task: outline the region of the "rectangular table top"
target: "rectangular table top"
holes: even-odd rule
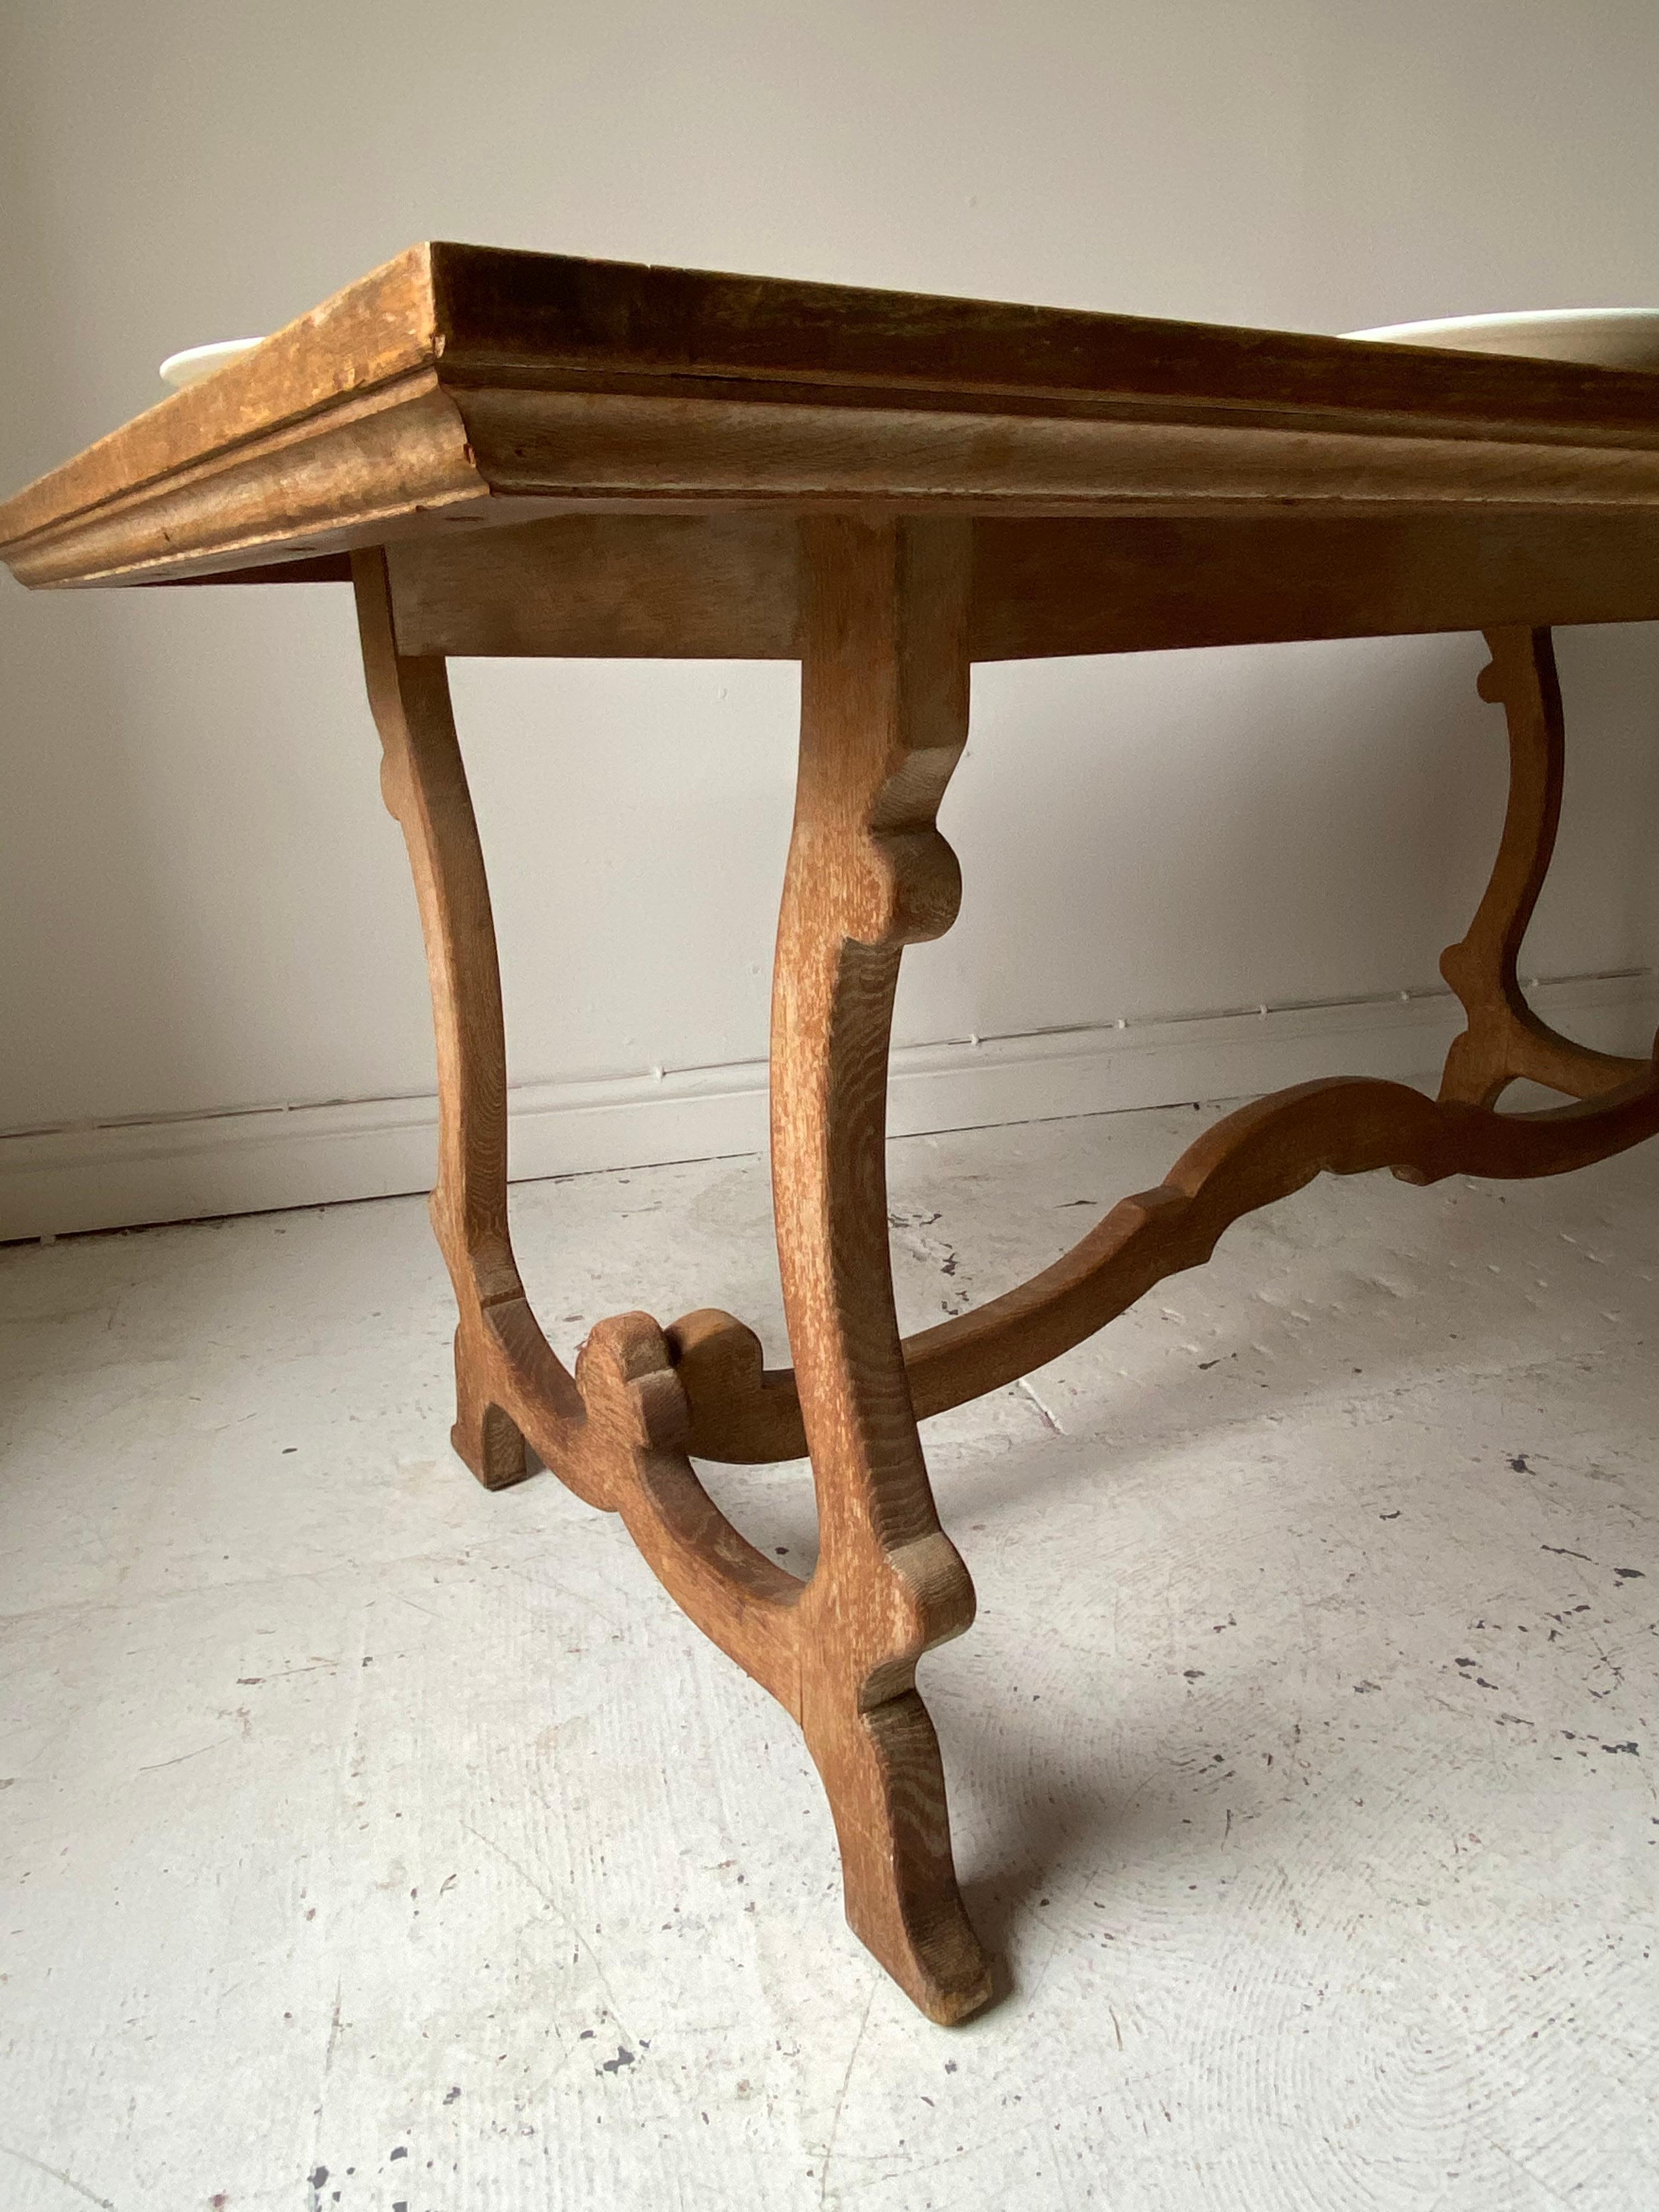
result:
[[[1557,517],[1562,525],[1659,519],[1659,378],[1647,373],[433,243],[414,246],[203,381],[171,397],[0,506],[0,558],[27,585],[130,584],[272,570],[289,579],[340,574],[349,549],[562,516],[872,511],[1034,518],[1332,520]]]

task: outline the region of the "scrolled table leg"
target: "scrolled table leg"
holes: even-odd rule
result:
[[[890,1273],[884,1157],[888,1042],[902,947],[948,928],[959,902],[959,871],[933,817],[967,734],[969,526],[955,521],[879,522],[831,518],[804,524],[802,550],[802,736],[796,813],[780,923],[773,1010],[772,1136],[775,1215],[785,1307],[819,1506],[821,1559],[799,1604],[800,1721],[836,1819],[849,1924],[923,2010],[942,2022],[966,2017],[990,1996],[988,1969],[957,1894],[938,1740],[914,1683],[920,1654],[969,1626],[974,1598],[966,1568],[939,1524],[907,1383]]]
[[[1504,628],[1485,633],[1492,658],[1478,681],[1481,698],[1504,708],[1510,748],[1510,788],[1500,843],[1490,879],[1466,936],[1442,955],[1441,971],[1465,1007],[1467,1026],[1448,1053],[1440,1091],[1441,1099],[1492,1107],[1512,1081],[1524,1076],[1575,1099],[1594,1098],[1645,1073],[1648,1063],[1581,1047],[1554,1030],[1528,1006],[1516,971],[1520,951],[1553,857],[1560,813],[1565,763],[1565,718],[1549,629]]]

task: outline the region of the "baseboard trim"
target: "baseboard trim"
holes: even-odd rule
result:
[[[1243,1097],[1320,1077],[1362,1073],[1418,1083],[1431,1078],[1462,1019],[1450,994],[1436,992],[899,1048],[892,1058],[889,1127],[895,1137],[1187,1102]],[[36,1131],[0,1138],[0,1242],[377,1197],[428,1189],[435,1170],[435,1099],[427,1096]],[[512,1170],[515,1181],[750,1152],[766,1143],[766,1071],[761,1061],[592,1081],[519,1086],[509,1096]],[[1647,1052],[1659,1013],[1659,973],[1644,970],[1543,981],[1530,994],[1540,1014],[1602,1049]]]

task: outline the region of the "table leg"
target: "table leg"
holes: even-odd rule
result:
[[[1480,696],[1505,710],[1510,755],[1510,786],[1499,849],[1489,883],[1466,936],[1441,956],[1442,972],[1464,1005],[1468,1025],[1448,1052],[1440,1098],[1492,1106],[1512,1081],[1525,1076],[1573,1098],[1589,1099],[1647,1072],[1647,1062],[1601,1053],[1559,1036],[1528,1006],[1516,970],[1521,945],[1550,866],[1559,817],[1565,763],[1564,718],[1550,629],[1515,627],[1485,633],[1492,659],[1479,679]]]
[[[668,1340],[646,1314],[598,1323],[571,1376],[550,1349],[526,1301],[507,1230],[505,1048],[489,891],[441,659],[398,653],[383,556],[354,555],[366,674],[384,749],[383,788],[409,845],[428,952],[439,1060],[441,1162],[430,1210],[459,1301],[457,1452],[493,1487],[524,1474],[526,1442],[587,1502],[620,1512],[641,1553],[683,1608],[797,1717],[827,1788],[841,1844],[848,1914],[854,1929],[921,2008],[942,2023],[964,2018],[989,1997],[989,1973],[956,1888],[939,1744],[914,1682],[921,1652],[969,1624],[974,1598],[965,1567],[939,1526],[906,1385],[890,1285],[884,1161],[887,1038],[902,945],[947,927],[958,900],[957,866],[932,817],[966,734],[968,532],[964,525],[867,526],[834,520],[806,528],[803,737],[798,810],[780,928],[775,1012],[774,1141],[779,1250],[823,1523],[819,1565],[805,1585],[750,1547],[703,1492],[684,1451],[690,1414]]]
[[[794,1371],[765,1372],[756,1335],[730,1315],[700,1310],[665,1331],[638,1311],[598,1322],[570,1372],[556,1356],[526,1301],[507,1230],[505,1049],[489,896],[441,659],[398,652],[384,555],[353,555],[366,672],[384,750],[383,790],[407,840],[427,942],[440,1069],[440,1168],[431,1212],[458,1297],[456,1449],[490,1487],[519,1480],[530,1449],[587,1503],[616,1512],[676,1603],[795,1717],[824,1782],[841,1844],[848,1920],[879,1961],[930,2018],[958,2021],[988,2002],[991,1978],[957,1887],[939,1742],[915,1684],[921,1654],[970,1625],[975,1599],[965,1566],[939,1527],[915,1422],[1055,1358],[1173,1270],[1202,1264],[1228,1223],[1312,1179],[1390,1166],[1410,1179],[1559,1173],[1659,1131],[1659,1069],[1571,1045],[1530,1015],[1516,980],[1516,955],[1548,861],[1559,804],[1562,728],[1547,631],[1495,630],[1483,692],[1508,710],[1514,781],[1498,862],[1474,923],[1444,965],[1470,1016],[1437,1102],[1399,1085],[1364,1080],[1310,1083],[1243,1108],[1198,1139],[1158,1188],[1121,1201],[1072,1252],[1017,1291],[901,1343],[887,1239],[884,1153],[887,1050],[902,947],[947,929],[960,897],[957,866],[933,819],[967,734],[969,525],[826,517],[800,526],[802,727],[798,797],[776,951],[772,1069],[774,1188],[780,1262]],[[750,1545],[702,1489],[690,1456],[773,1460],[811,1453],[822,1539],[817,1567],[805,1583]],[[1572,1104],[1518,1115],[1491,1110],[1505,1082],[1525,1073],[1569,1093]]]
[[[446,664],[441,657],[403,658],[397,653],[385,556],[377,550],[352,556],[367,686],[383,747],[381,781],[386,804],[403,830],[416,885],[428,958],[439,1072],[439,1171],[429,1208],[457,1298],[459,1318],[455,1340],[458,1415],[451,1434],[455,1450],[480,1481],[491,1489],[516,1482],[526,1474],[526,1439],[505,1408],[490,1399],[484,1318],[490,1306],[523,1297],[508,1237],[505,1046],[495,943],[486,873],[451,708]]]
[[[848,1923],[896,1980],[937,2021],[963,2018],[989,1997],[988,1970],[957,1891],[938,1740],[914,1683],[920,1654],[969,1626],[975,1601],[966,1568],[939,1524],[906,1379],[890,1277],[884,1158],[888,1038],[902,947],[948,928],[959,903],[959,871],[933,817],[967,734],[969,526],[827,519],[803,525],[801,561],[802,735],[796,812],[780,923],[773,1007],[772,1132],[775,1218],[786,1314],[819,1510],[820,1562],[799,1603],[800,1723],[830,1797],[840,1838]]]

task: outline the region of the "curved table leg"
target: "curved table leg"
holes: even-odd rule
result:
[[[988,1974],[957,1893],[937,1741],[913,1682],[919,1654],[972,1619],[972,1586],[936,1519],[905,1387],[888,1270],[883,1153],[886,1036],[901,945],[949,924],[957,896],[954,860],[932,828],[932,813],[961,747],[966,714],[965,529],[870,530],[836,524],[809,533],[822,586],[809,631],[800,802],[781,927],[776,1018],[778,1214],[791,1326],[805,1374],[823,1530],[818,1571],[807,1585],[757,1552],[717,1510],[687,1458],[690,1408],[665,1335],[647,1314],[620,1315],[596,1325],[571,1374],[552,1352],[526,1300],[507,1231],[505,1043],[486,878],[441,659],[398,653],[383,556],[353,556],[366,672],[385,752],[383,790],[409,845],[428,951],[441,1080],[440,1169],[430,1211],[458,1298],[456,1449],[491,1487],[523,1476],[528,1443],[577,1495],[620,1515],[644,1557],[684,1611],[797,1718],[828,1788],[842,1847],[848,1916],[856,1931],[922,2009],[943,2023],[965,2017],[989,1996]]]
[[[1493,1106],[1510,1081],[1524,1076],[1574,1098],[1590,1098],[1647,1073],[1648,1063],[1591,1050],[1560,1036],[1534,1013],[1523,997],[1516,963],[1550,864],[1560,814],[1565,752],[1564,716],[1549,629],[1507,628],[1485,633],[1492,658],[1480,678],[1480,696],[1505,710],[1510,754],[1510,791],[1499,849],[1490,880],[1466,937],[1442,955],[1441,971],[1464,1006],[1468,1024],[1448,1053],[1440,1092],[1443,1100]]]
[[[948,928],[960,896],[957,864],[933,818],[967,733],[969,525],[823,518],[801,526],[802,734],[798,801],[779,932],[774,1003],[773,1146],[775,1215],[793,1372],[765,1375],[754,1334],[726,1315],[693,1314],[666,1334],[644,1313],[599,1322],[571,1374],[553,1353],[526,1300],[507,1235],[504,1036],[489,890],[441,659],[398,653],[383,554],[353,555],[365,665],[384,750],[383,790],[409,845],[428,950],[440,1071],[440,1170],[431,1212],[458,1297],[456,1449],[490,1487],[523,1476],[528,1443],[579,1496],[621,1515],[641,1552],[684,1612],[796,1717],[824,1782],[841,1841],[848,1919],[882,1965],[933,2020],[960,2021],[988,2001],[990,1976],[956,1886],[939,1743],[914,1683],[920,1655],[970,1625],[974,1593],[963,1562],[939,1525],[915,1418],[976,1395],[1079,1340],[1166,1273],[1201,1262],[1229,1222],[1312,1178],[1389,1165],[1413,1179],[1558,1173],[1659,1132],[1659,1069],[1573,1046],[1536,1019],[1521,995],[1515,961],[1549,860],[1559,803],[1562,728],[1547,631],[1498,630],[1482,692],[1508,709],[1514,781],[1498,865],[1471,929],[1443,964],[1469,1013],[1437,1102],[1391,1083],[1313,1083],[1242,1109],[1192,1146],[1160,1188],[1123,1201],[1073,1253],[1004,1299],[901,1343],[887,1243],[884,1156],[887,1047],[902,947]],[[793,1456],[805,1443],[812,1460],[822,1536],[818,1567],[805,1585],[748,1545],[701,1487],[687,1449],[737,1460]],[[1533,1076],[1581,1102],[1540,1115],[1498,1115],[1490,1105],[1516,1075]]]
[[[796,812],[780,922],[773,1007],[772,1135],[775,1218],[784,1300],[820,1520],[820,1562],[800,1601],[800,1721],[836,1819],[848,1923],[924,2011],[942,2022],[965,2017],[990,1996],[988,1966],[957,1892],[938,1740],[913,1683],[921,1653],[969,1626],[975,1601],[966,1568],[939,1524],[908,1388],[890,1281],[884,1157],[888,1037],[902,947],[948,928],[959,902],[959,871],[933,818],[967,735],[969,526],[829,518],[802,526],[802,735]]]
[[[359,621],[368,694],[383,746],[381,783],[386,806],[403,829],[415,882],[427,951],[439,1070],[439,1172],[429,1209],[457,1298],[459,1319],[455,1341],[458,1412],[451,1438],[459,1455],[487,1488],[516,1483],[526,1474],[526,1439],[507,1410],[491,1397],[485,1318],[491,1307],[524,1297],[508,1237],[505,1047],[495,944],[486,874],[451,709],[446,665],[441,658],[404,659],[396,649],[385,557],[375,550],[352,556]]]

